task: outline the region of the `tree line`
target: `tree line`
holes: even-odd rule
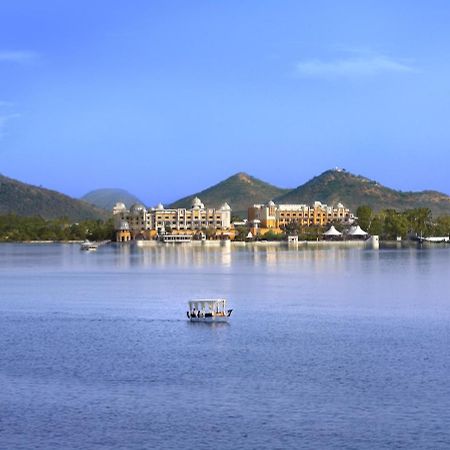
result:
[[[450,215],[444,215],[434,219],[430,208],[416,208],[400,212],[393,209],[385,209],[375,213],[369,205],[362,205],[357,209],[356,214],[359,224],[364,230],[373,235],[379,235],[382,240],[393,240],[399,237],[405,238],[415,236],[450,236]]]
[[[54,219],[45,219],[41,217],[24,217],[13,215],[4,215],[0,217],[0,242],[10,242],[40,240],[47,241],[94,240],[92,241],[110,240],[114,239],[114,228],[112,219],[104,221],[100,220],[86,220],[75,223],[66,218]]]

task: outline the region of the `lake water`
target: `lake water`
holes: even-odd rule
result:
[[[282,247],[234,247],[158,246],[143,249],[112,245],[102,247],[95,253],[80,252],[78,245],[28,245],[0,244],[0,449],[309,449],[450,449],[450,247],[365,249],[332,247],[292,250]],[[234,311],[229,324],[218,326],[187,322],[185,313],[187,300],[198,297],[226,297]]]

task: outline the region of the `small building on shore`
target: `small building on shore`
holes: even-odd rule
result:
[[[116,241],[119,242],[129,242],[132,238],[129,225],[127,221],[121,221],[120,224],[116,230]]]

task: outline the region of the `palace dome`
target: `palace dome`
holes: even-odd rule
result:
[[[146,210],[145,206],[141,204],[133,204],[130,209],[130,213],[133,214],[139,214],[144,211]]]
[[[114,207],[115,210],[118,211],[122,211],[126,209],[126,205],[125,204],[121,202],[117,202]]]
[[[128,231],[130,230],[129,223],[126,221],[121,221],[119,226],[119,230],[122,231]]]
[[[192,208],[198,208],[203,209],[204,207],[204,205],[198,197],[195,197],[193,201]]]

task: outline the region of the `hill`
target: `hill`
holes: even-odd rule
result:
[[[170,207],[179,208],[190,208],[194,197],[198,196],[207,207],[219,208],[226,201],[232,209],[233,214],[243,215],[246,217],[248,207],[253,204],[266,202],[289,191],[288,189],[283,189],[272,185],[246,174],[241,172],[236,174],[217,184],[204,190],[178,200],[170,205]]]
[[[81,199],[82,200],[91,204],[95,206],[106,210],[111,211],[114,205],[118,202],[122,202],[128,207],[135,203],[142,203],[137,197],[127,191],[122,189],[110,188],[104,188],[91,191],[83,196]]]
[[[330,205],[341,202],[355,212],[359,205],[367,204],[377,211],[388,208],[392,208],[401,211],[414,208],[423,207],[430,208],[434,216],[445,214],[450,214],[450,196],[434,191],[408,192],[393,190],[365,177],[355,175],[343,170],[329,170],[314,178],[302,185],[274,199],[278,203],[311,203],[316,200]]]
[[[109,216],[108,212],[95,207],[85,202],[70,197],[55,191],[31,185],[0,175],[0,215],[11,214],[15,214],[18,216],[41,216],[42,218],[49,219],[63,217],[67,217],[71,220],[96,219],[103,219]]]

